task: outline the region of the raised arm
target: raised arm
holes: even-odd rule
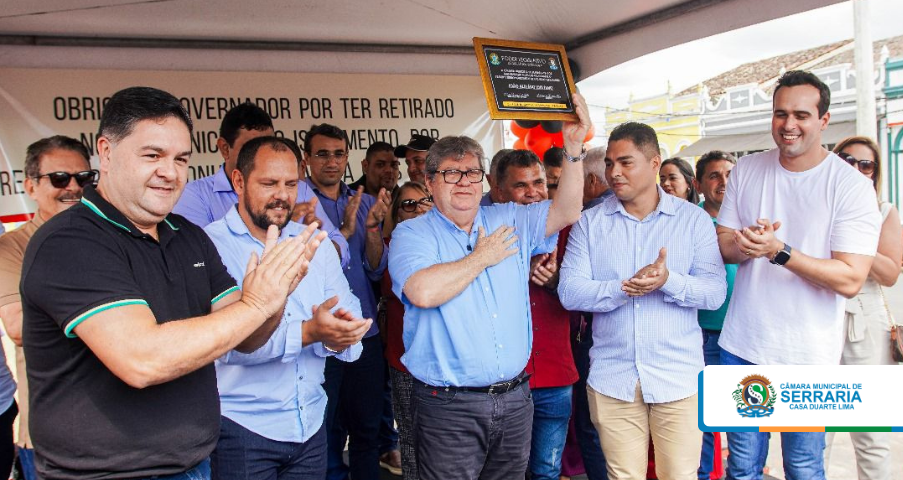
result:
[[[584,176],[582,162],[573,162],[565,160],[563,164],[558,191],[550,206],[546,226],[545,235],[549,236],[574,223],[579,220],[582,208]],[[565,122],[562,129],[565,146],[568,155],[572,157],[578,157],[582,151],[585,137],[591,126],[588,110],[584,98],[576,92],[573,97],[577,122]]]

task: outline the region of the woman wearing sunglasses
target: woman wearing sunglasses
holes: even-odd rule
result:
[[[402,475],[405,480],[415,480],[419,478],[415,456],[411,407],[411,393],[413,378],[401,362],[400,359],[404,352],[402,339],[404,306],[392,291],[392,283],[387,269],[382,281],[383,296],[380,302],[379,330],[385,333],[386,348],[385,355],[388,362],[392,385],[392,399],[395,418],[398,425],[402,463]],[[386,243],[389,247],[392,231],[397,224],[424,214],[432,208],[432,199],[425,186],[417,182],[407,182],[393,192],[390,216],[386,221],[384,231]]]
[[[849,365],[889,365],[896,364],[892,358],[890,336],[890,316],[881,286],[893,286],[900,274],[901,258],[903,254],[903,242],[899,214],[891,203],[878,200],[883,222],[877,252],[868,277],[858,295],[846,302],[844,349],[840,364]],[[890,437],[889,433],[851,432],[857,462],[858,478],[864,480],[891,480]],[[861,173],[872,180],[876,193],[880,184],[880,150],[877,144],[868,137],[854,136],[843,140],[835,146],[834,152]],[[827,466],[834,433],[830,433],[827,439],[826,459]]]

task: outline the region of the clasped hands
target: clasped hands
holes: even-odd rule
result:
[[[777,221],[773,223],[768,219],[761,218],[757,220],[757,225],[734,231],[734,236],[735,242],[738,248],[743,254],[752,259],[764,257],[770,260],[783,248],[783,243],[775,237],[775,232],[781,227],[781,222]]]
[[[629,279],[623,281],[621,289],[630,297],[640,297],[645,295],[662,287],[668,279],[669,273],[666,262],[667,251],[665,247],[661,247],[658,258],[652,263],[642,268],[638,271]]]

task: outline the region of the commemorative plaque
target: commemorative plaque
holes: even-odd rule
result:
[[[571,120],[575,118],[572,93],[576,91],[564,47],[560,45],[532,43],[474,37],[473,42],[491,118],[497,119],[552,120]]]

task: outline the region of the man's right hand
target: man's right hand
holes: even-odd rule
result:
[[[359,342],[367,332],[372,324],[372,319],[357,319],[347,310],[340,308],[334,312],[330,311],[338,304],[338,296],[333,296],[321,304],[313,307],[313,317],[302,324],[302,335],[305,344],[320,342],[331,349],[341,351]]]
[[[339,230],[346,240],[350,238],[355,233],[357,220],[357,213],[360,207],[363,195],[364,187],[360,186],[357,190],[356,194],[350,197],[343,216],[343,221]]]
[[[487,268],[495,265],[518,252],[518,248],[515,245],[519,238],[514,234],[515,228],[503,225],[487,237],[482,227],[478,227],[478,238],[472,254]]]
[[[292,217],[292,221],[305,224],[306,225],[310,225],[316,222],[322,227],[323,223],[316,215],[316,206],[318,202],[318,197],[314,196],[307,202],[298,202],[293,208]]]
[[[270,225],[267,231],[264,253],[259,262],[256,252],[251,255],[242,284],[242,295],[240,301],[248,305],[264,314],[264,320],[271,317],[281,310],[284,305],[292,287],[296,286],[306,271],[313,253],[308,254],[307,243],[316,226],[310,226],[299,236],[277,243],[279,229],[274,225]]]

